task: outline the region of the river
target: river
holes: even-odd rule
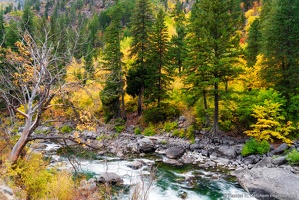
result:
[[[105,172],[113,172],[119,175],[124,180],[123,184],[120,188],[123,192],[119,194],[118,199],[129,200],[134,192],[139,191],[139,195],[138,200],[158,200],[162,199],[179,200],[183,199],[194,200],[236,200],[240,199],[245,200],[253,200],[255,198],[248,195],[241,187],[234,178],[230,176],[228,170],[219,168],[214,168],[204,169],[192,164],[180,166],[174,166],[163,163],[164,156],[159,155],[153,155],[149,156],[124,160],[113,156],[98,156],[94,159],[88,159],[77,158],[78,166],[78,170],[96,177]],[[52,156],[52,166],[68,169],[72,169],[72,166],[65,157],[54,154]],[[137,160],[143,163],[143,166],[137,170],[128,167],[129,164]],[[58,145],[48,144],[48,149],[58,148]]]

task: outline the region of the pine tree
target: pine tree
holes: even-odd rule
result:
[[[33,35],[34,31],[34,24],[33,19],[34,15],[32,11],[31,10],[30,6],[28,4],[24,6],[26,7],[25,8],[23,12],[22,19],[22,28],[24,32],[27,31],[32,35]]]
[[[145,89],[145,82],[147,75],[147,71],[150,66],[148,61],[150,56],[149,53],[149,49],[151,45],[150,37],[154,16],[153,18],[153,14],[150,1],[148,0],[138,0],[132,16],[131,23],[131,32],[133,40],[130,54],[131,58],[134,58],[134,62],[132,68],[129,70],[127,80],[127,93],[133,96],[138,96],[138,114],[141,115],[142,111],[142,99]]]
[[[17,49],[15,45],[15,44],[20,38],[20,37],[17,30],[18,30],[17,23],[15,21],[11,20],[10,20],[6,31],[5,38],[5,46],[10,47],[11,49],[16,51]]]
[[[192,87],[197,87],[195,92],[201,92],[205,93],[213,87],[212,93],[214,98],[214,114],[213,127],[210,134],[214,135],[219,132],[219,109],[220,93],[223,87],[222,84],[227,88],[227,83],[228,77],[235,76],[237,70],[233,63],[237,62],[239,51],[239,36],[237,31],[241,26],[241,11],[235,12],[234,0],[201,0],[195,3],[194,9],[191,17],[189,33],[189,51],[191,54],[187,53],[189,58],[187,62],[188,70],[186,69],[187,83],[192,85]]]
[[[157,102],[157,107],[161,109],[161,101],[167,97],[167,90],[171,79],[170,77],[171,71],[169,65],[168,51],[169,47],[168,36],[168,31],[167,27],[165,23],[165,13],[161,8],[158,13],[157,18],[154,23],[153,27],[153,31],[151,37],[150,60],[149,59],[150,64],[146,81],[146,88],[145,94],[149,99],[150,102]]]
[[[179,1],[181,0],[176,0],[175,8],[171,14],[174,19],[175,23],[176,34],[172,36],[170,43],[169,55],[171,59],[171,63],[174,69],[176,69],[177,68],[181,73],[183,66],[183,62],[186,56],[185,37],[186,37],[185,22],[185,14],[183,11],[183,4]]]
[[[261,46],[261,41],[262,37],[259,25],[260,23],[259,18],[255,19],[253,23],[252,23],[248,33],[248,40],[247,38],[248,45],[246,49],[246,55],[247,65],[249,66],[253,66],[256,62],[256,56],[259,54]]]
[[[264,13],[265,17],[263,17],[262,25],[263,29],[262,31],[263,37],[263,53],[266,61],[265,66],[262,71],[263,76],[272,86],[283,94],[289,103],[291,95],[298,95],[299,87],[299,65],[298,61],[299,57],[299,17],[299,1],[283,0],[274,0],[267,6],[270,6],[270,11],[268,14]]]
[[[5,33],[4,20],[4,13],[2,9],[0,11],[0,45],[3,46]]]
[[[112,18],[110,25],[106,28],[105,37],[104,62],[103,64],[108,73],[105,83],[105,87],[101,93],[101,99],[103,104],[103,108],[106,120],[107,122],[112,118],[117,118],[121,117],[125,118],[124,105],[123,97],[124,93],[124,84],[122,66],[122,56],[120,44],[121,40],[122,30],[121,19],[123,10],[118,1],[116,1],[115,4],[109,13]],[[120,100],[122,96],[122,101]]]

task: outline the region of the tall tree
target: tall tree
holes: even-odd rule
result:
[[[175,25],[176,34],[171,37],[169,53],[171,58],[171,63],[174,69],[178,69],[180,73],[181,72],[183,67],[183,62],[186,56],[185,37],[186,37],[185,22],[185,14],[183,10],[183,4],[179,1],[181,0],[176,0],[175,8],[171,14],[174,19]]]
[[[210,134],[214,135],[219,132],[219,108],[220,94],[223,87],[222,83],[227,84],[228,77],[234,76],[237,70],[234,64],[238,59],[239,37],[238,30],[241,26],[241,11],[236,11],[236,7],[233,0],[201,0],[195,3],[193,15],[191,18],[191,28],[189,34],[189,42],[196,41],[190,47],[189,52],[195,52],[191,55],[190,54],[188,72],[186,69],[186,74],[188,77],[188,83],[196,87],[199,85],[201,87],[201,91],[205,92],[213,88],[212,92],[214,99],[214,114],[213,127]],[[194,63],[193,61],[191,56],[194,56]]]
[[[145,95],[149,98],[150,102],[157,102],[157,107],[161,109],[161,101],[167,97],[167,89],[169,85],[171,78],[170,79],[171,72],[169,63],[168,52],[169,48],[168,35],[168,31],[167,27],[165,23],[165,13],[161,8],[158,13],[155,21],[153,27],[153,31],[151,37],[150,59],[149,61],[151,65],[148,70],[148,75],[145,85],[146,83],[148,89],[145,91]]]
[[[32,35],[33,35],[34,29],[34,20],[33,22],[34,15],[32,11],[31,10],[30,6],[27,4],[26,4],[23,12],[22,19],[22,27],[23,31],[27,31]]]
[[[256,62],[256,57],[259,53],[261,48],[261,41],[262,37],[261,33],[260,26],[259,27],[260,22],[258,18],[257,17],[251,25],[249,30],[248,35],[247,41],[248,45],[246,49],[246,58],[248,66],[253,66]]]
[[[268,14],[262,13],[267,16],[264,17],[262,22],[263,46],[263,53],[265,57],[265,66],[262,72],[263,75],[266,80],[286,97],[289,102],[292,95],[297,95],[299,91],[299,65],[298,61],[299,57],[299,17],[299,1],[283,0],[273,0],[271,4],[269,4],[271,8]]]
[[[104,61],[104,69],[108,71],[104,89],[101,92],[101,98],[103,105],[104,112],[106,120],[107,121],[113,118],[125,118],[124,99],[124,83],[122,67],[123,67],[122,58],[122,54],[120,45],[122,33],[122,23],[121,21],[123,10],[119,2],[120,1],[116,1],[114,6],[110,11],[109,15],[111,16],[112,20],[106,30],[105,35]]]
[[[4,13],[2,9],[0,11],[0,45],[2,46],[4,42],[5,33],[4,20]]]
[[[131,95],[135,96],[136,94],[138,97],[138,114],[141,115],[142,111],[142,99],[145,89],[145,82],[147,75],[147,70],[150,66],[148,61],[150,56],[149,53],[149,49],[151,45],[150,36],[153,22],[154,18],[152,10],[151,3],[149,0],[138,0],[132,16],[131,23],[131,32],[133,40],[132,43],[130,55],[134,60],[133,67],[129,70],[127,80],[128,87],[127,88],[127,92]]]

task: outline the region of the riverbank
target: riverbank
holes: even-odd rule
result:
[[[299,143],[295,143],[290,147],[284,143],[276,147],[272,146],[269,153],[262,155],[252,155],[245,157],[241,156],[241,151],[245,141],[241,139],[237,139],[229,137],[213,138],[212,140],[205,136],[203,132],[198,132],[193,144],[191,141],[176,137],[166,132],[152,136],[136,135],[133,130],[135,129],[131,127],[122,133],[108,132],[104,129],[99,129],[97,132],[87,131],[82,132],[75,137],[73,133],[64,136],[67,138],[72,138],[72,140],[68,140],[67,146],[77,145],[74,140],[79,139],[84,148],[92,148],[96,154],[100,156],[109,155],[115,156],[122,160],[136,158],[141,158],[153,153],[162,156],[159,161],[171,166],[180,167],[184,165],[192,165],[206,170],[219,168],[223,168],[229,170],[232,176],[235,176],[242,187],[250,194],[260,199],[264,199],[263,195],[266,197],[271,195],[277,199],[294,199],[294,195],[287,198],[286,190],[277,188],[277,183],[283,183],[281,176],[274,177],[271,182],[267,181],[268,177],[266,172],[271,173],[276,170],[292,175],[293,184],[298,180],[299,168],[288,164],[284,153],[292,148],[299,148]],[[129,164],[132,169],[139,169],[147,165],[137,160]],[[260,167],[266,174],[255,173]],[[259,183],[254,181],[260,179]],[[264,181],[268,184],[263,185]],[[217,178],[216,174],[213,178]],[[271,185],[273,182],[273,188]]]

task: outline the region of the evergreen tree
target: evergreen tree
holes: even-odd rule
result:
[[[5,46],[9,47],[14,50],[16,51],[18,49],[15,47],[15,43],[20,39],[19,33],[18,35],[18,30],[17,23],[15,21],[11,20],[10,20],[6,31],[5,38]]]
[[[125,118],[124,105],[124,97],[123,99],[124,91],[124,84],[122,66],[122,56],[120,44],[121,41],[122,29],[121,19],[123,11],[118,1],[116,1],[114,6],[110,11],[109,15],[111,16],[112,20],[107,28],[105,33],[105,37],[104,62],[103,64],[108,73],[103,91],[101,93],[101,98],[103,105],[104,114],[107,121],[113,118],[118,118],[120,117]],[[120,100],[122,96],[122,101]]]
[[[246,55],[247,65],[249,66],[253,66],[256,62],[256,56],[259,54],[261,46],[261,41],[262,37],[259,25],[260,23],[259,18],[255,19],[253,23],[252,23],[248,33],[248,40],[247,38],[248,45],[246,49]]]
[[[241,11],[233,12],[236,8],[233,0],[201,0],[195,3],[194,9],[191,17],[189,33],[189,51],[191,54],[187,53],[189,58],[187,64],[188,69],[186,71],[187,83],[192,85],[192,87],[198,87],[195,92],[200,91],[205,93],[213,87],[212,92],[214,99],[214,114],[213,127],[210,134],[214,135],[219,132],[219,105],[221,88],[221,83],[225,83],[227,89],[227,83],[228,77],[233,77],[236,73],[236,69],[233,64],[238,60],[239,36],[237,31],[242,25],[241,20],[242,16]]]
[[[167,97],[167,90],[171,79],[170,77],[171,71],[169,66],[168,51],[169,47],[168,36],[168,30],[165,24],[165,13],[161,8],[158,13],[157,18],[154,23],[153,27],[153,31],[151,37],[150,59],[149,62],[151,63],[145,84],[147,85],[146,89],[145,94],[149,99],[150,102],[157,102],[157,107],[161,109],[161,101]]]
[[[148,0],[138,0],[132,16],[131,23],[131,32],[133,40],[132,43],[130,55],[134,60],[133,67],[129,70],[127,80],[127,93],[133,96],[138,96],[138,114],[141,115],[142,111],[142,99],[145,89],[145,82],[147,75],[147,71],[150,66],[148,61],[149,59],[149,49],[151,45],[150,37],[154,16],[153,18],[153,14],[150,1]]]
[[[263,53],[265,57],[265,66],[262,71],[263,77],[276,89],[284,95],[289,103],[291,96],[299,93],[299,65],[298,61],[299,57],[299,17],[299,1],[283,0],[274,0],[267,6],[270,6],[270,12],[262,14],[264,15],[262,23],[263,45]]]
[[[171,57],[171,63],[174,69],[178,69],[180,73],[181,72],[183,67],[183,62],[186,56],[185,37],[186,37],[185,22],[185,14],[183,11],[183,4],[179,1],[181,0],[176,0],[175,8],[172,13],[172,17],[174,18],[175,23],[176,35],[173,35],[170,42],[169,56]]]
[[[4,19],[4,13],[2,9],[0,11],[0,45],[3,46],[5,34]]]
[[[33,22],[34,15],[32,11],[31,10],[30,6],[27,4],[26,3],[25,8],[23,12],[22,19],[22,27],[23,31],[27,31],[32,35],[33,35],[34,29],[34,20]]]

